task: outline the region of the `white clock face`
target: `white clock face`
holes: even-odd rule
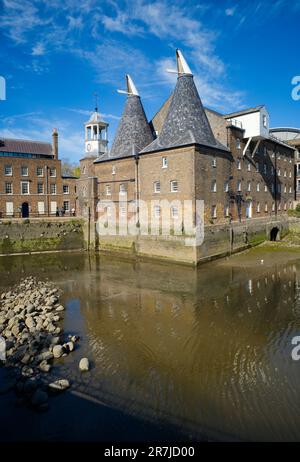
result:
[[[91,145],[89,142],[87,145],[87,150],[90,151],[91,149]]]

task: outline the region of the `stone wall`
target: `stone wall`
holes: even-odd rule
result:
[[[50,251],[84,249],[83,221],[77,219],[45,220],[37,219],[35,220],[20,220],[4,221],[0,222],[0,254],[9,254],[33,252]]]
[[[289,231],[289,226],[297,226],[300,231],[300,223],[295,225],[295,219],[288,220],[286,216],[274,220],[266,219],[246,220],[241,223],[211,225],[205,227],[205,238],[203,244],[197,247],[185,246],[185,236],[101,236],[99,239],[98,250],[101,252],[111,252],[136,257],[143,257],[168,261],[172,261],[178,263],[193,265],[240,251],[261,243],[266,240],[270,240],[271,230],[274,228],[278,228],[277,240]]]

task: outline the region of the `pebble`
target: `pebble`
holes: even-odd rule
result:
[[[81,372],[84,372],[89,371],[89,367],[90,367],[88,358],[82,358],[79,363],[79,368]]]

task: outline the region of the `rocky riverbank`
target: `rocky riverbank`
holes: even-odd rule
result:
[[[65,308],[60,302],[61,291],[49,282],[39,281],[35,278],[29,277],[23,280],[9,291],[2,294],[0,300],[0,363],[7,369],[8,377],[4,384],[0,384],[0,394],[14,390],[16,395],[16,404],[21,405],[27,405],[39,411],[48,410],[50,396],[69,388],[71,384],[67,378],[61,378],[52,382],[50,372],[54,362],[71,353],[76,347],[79,337],[67,335],[63,332],[62,324]],[[88,370],[89,364],[87,358],[83,358],[84,370]]]

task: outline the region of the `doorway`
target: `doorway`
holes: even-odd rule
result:
[[[29,216],[29,206],[28,202],[24,202],[23,204],[22,202],[22,211],[21,209],[22,218],[28,218]]]
[[[249,199],[246,203],[246,218],[252,218],[252,201],[250,200]]]

